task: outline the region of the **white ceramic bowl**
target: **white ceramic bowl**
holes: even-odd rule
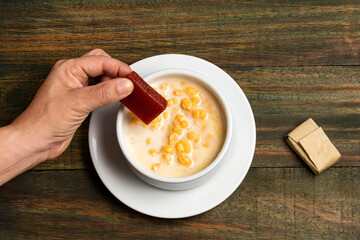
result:
[[[167,76],[181,75],[200,84],[208,90],[217,100],[222,108],[223,113],[224,113],[226,132],[225,138],[223,146],[217,156],[211,164],[202,170],[192,175],[184,177],[176,178],[163,177],[158,175],[143,168],[133,157],[127,148],[122,132],[124,105],[120,106],[117,116],[116,129],[118,141],[121,149],[124,154],[130,167],[135,173],[139,177],[146,182],[156,187],[168,190],[182,190],[195,187],[205,182],[210,177],[211,177],[220,166],[221,162],[225,161],[224,156],[229,146],[232,132],[232,119],[230,109],[225,97],[213,83],[201,74],[191,71],[183,69],[164,69],[166,70],[161,70],[144,77],[144,80],[150,84],[160,78]]]

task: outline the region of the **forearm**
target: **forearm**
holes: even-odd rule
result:
[[[31,138],[31,136],[27,136],[26,132],[21,131],[17,130],[14,126],[8,124],[8,126],[0,128],[0,139],[2,140],[0,143],[0,186],[2,185],[11,179],[42,162],[47,159],[47,152],[41,149],[36,148],[34,143]]]
[[[91,111],[118,101],[129,95],[134,88],[132,82],[124,77],[132,72],[131,68],[126,64],[111,57],[101,49],[96,49],[77,59],[61,60],[56,63],[29,106],[13,123],[8,126],[0,128],[0,186],[21,173],[48,159],[56,158],[68,147],[75,132]],[[89,86],[89,77],[101,77],[101,82],[95,85]]]

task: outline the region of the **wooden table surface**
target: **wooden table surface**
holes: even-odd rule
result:
[[[0,239],[111,239],[115,238],[156,239],[272,239],[360,239],[360,2],[351,0],[335,1],[330,0],[318,1],[153,1],[137,0],[115,1],[78,0],[22,1],[1,0],[0,8],[0,127],[8,124],[25,109],[57,60],[77,57],[94,48],[102,48],[114,57],[130,64],[147,57],[167,53],[179,53],[193,55],[214,63],[233,77],[248,97],[256,119],[257,133],[256,152],[249,172],[242,184],[227,200],[212,210],[191,218],[176,220],[159,219],[143,215],[129,208],[116,199],[101,182],[93,167],[88,148],[87,135],[89,119],[78,130],[69,148],[58,158],[44,163],[12,180],[0,188]],[[343,156],[335,166],[316,177],[285,143],[284,138],[287,133],[309,117],[313,118],[325,131]]]

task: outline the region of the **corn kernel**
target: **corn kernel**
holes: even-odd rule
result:
[[[176,134],[175,133],[171,133],[169,137],[169,144],[174,145],[178,140],[178,138]]]
[[[180,120],[184,117],[182,115],[177,114],[174,119]]]
[[[210,145],[206,143],[202,145],[204,146],[202,147],[204,147],[208,148],[209,146]]]
[[[151,142],[151,138],[147,138],[146,140],[146,144],[150,144]]]
[[[162,147],[162,151],[169,154],[173,154],[175,150],[173,146],[169,145],[164,146]]]
[[[171,155],[167,154],[162,154],[162,159],[164,160],[169,164],[171,164],[173,160],[173,157]]]
[[[174,105],[179,103],[179,100],[177,98],[173,98],[169,100],[168,101],[167,105],[170,106]]]
[[[211,132],[207,134],[205,139],[208,140],[209,140],[213,137],[213,133]]]
[[[185,140],[180,140],[182,141],[177,142],[175,146],[176,148],[177,153],[180,154],[184,153],[189,154],[191,151],[191,146],[189,142]]]
[[[183,117],[182,115],[177,114],[174,119],[173,124],[177,126],[181,125],[180,124],[180,122]]]
[[[182,155],[179,156],[178,159],[179,162],[184,165],[190,167],[192,163],[191,159],[187,156],[182,154]]]
[[[196,95],[200,92],[199,91],[192,87],[186,87],[185,89],[185,93],[189,95]]]
[[[200,109],[196,109],[192,111],[192,114],[194,118],[206,119],[207,115],[207,114],[204,110]]]
[[[156,122],[154,124],[153,122],[150,126],[150,127],[152,130],[159,129],[161,125],[160,123]]]
[[[154,119],[153,119],[151,123],[160,122],[161,122],[162,118],[161,115],[159,115]]]
[[[156,150],[154,149],[150,149],[149,152],[151,156],[154,156],[156,154]]]
[[[168,112],[164,112],[163,115],[164,119],[167,119],[168,117]]]
[[[198,135],[195,131],[189,131],[187,134],[187,138],[191,140],[195,139]]]
[[[185,85],[185,82],[181,82],[181,85]]]
[[[174,119],[173,124],[176,126],[180,126],[180,121],[176,119]]]
[[[175,125],[172,129],[172,131],[176,133],[177,135],[181,135],[182,134],[182,130],[179,126]]]
[[[185,120],[184,120],[180,122],[180,127],[183,128],[187,128],[189,126],[189,122]]]
[[[181,104],[182,108],[187,109],[185,110],[191,111],[193,107],[193,105],[189,99],[185,98],[183,100],[182,98]]]
[[[154,172],[158,171],[161,167],[162,166],[158,163],[154,163],[156,164],[153,164],[151,168]]]
[[[190,99],[193,104],[194,105],[198,105],[200,103],[200,99],[197,97],[191,97]]]
[[[178,89],[176,90],[172,93],[176,96],[182,96],[183,95],[183,91]]]
[[[195,138],[194,142],[196,143],[200,143],[201,139],[201,137],[199,136],[196,138]]]
[[[164,90],[164,91],[168,89],[166,86],[161,85],[159,88],[161,89],[159,90]]]

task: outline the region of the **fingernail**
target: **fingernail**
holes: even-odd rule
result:
[[[117,89],[120,96],[124,98],[125,97],[129,95],[133,90],[134,88],[133,84],[130,80],[126,79],[120,79],[117,84]]]

